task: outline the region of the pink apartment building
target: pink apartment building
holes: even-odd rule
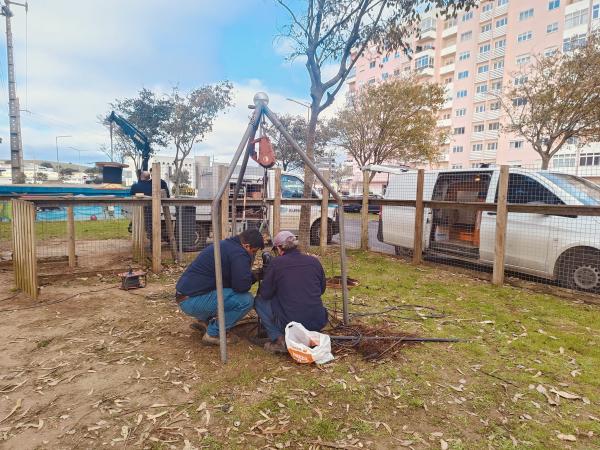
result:
[[[364,85],[382,82],[401,76],[405,71],[416,71],[419,78],[425,81],[442,83],[446,88],[447,98],[437,126],[449,128],[451,136],[436,167],[443,168],[470,168],[484,163],[531,167],[539,167],[542,159],[521,137],[507,135],[499,130],[505,119],[495,96],[521,70],[531,63],[535,55],[569,50],[583,44],[590,31],[600,27],[600,0],[490,0],[481,2],[479,8],[459,14],[457,18],[446,20],[431,15],[423,17],[420,27],[420,38],[414,41],[412,59],[407,58],[401,51],[385,55],[377,54],[375,50],[368,51],[357,62],[356,69],[348,81],[351,92]],[[594,144],[580,148],[572,143],[554,157],[551,167],[586,176],[600,175],[600,145]]]

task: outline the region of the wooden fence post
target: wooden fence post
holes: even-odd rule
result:
[[[221,199],[221,233],[222,239],[226,239],[229,235],[229,199],[230,189],[228,184],[225,190]],[[227,175],[228,169],[224,164],[219,166],[218,176],[219,184],[223,182]],[[264,192],[263,195],[267,195]],[[234,223],[233,227],[236,225]]]
[[[169,205],[162,205],[162,210],[165,223],[166,231],[168,239],[170,246],[171,253],[173,261],[178,261],[177,243],[175,239],[173,223]],[[166,197],[166,192],[163,190],[161,190],[161,198]]]
[[[144,208],[143,204],[132,206],[132,238],[133,256],[134,260],[140,263],[143,263],[145,258],[145,235],[144,212]]]
[[[500,169],[500,174],[498,186],[497,207],[495,238],[495,254],[492,281],[494,285],[501,286],[504,281],[504,272],[505,250],[506,240],[507,218],[507,197],[509,177],[509,167],[503,164]]]
[[[414,231],[413,254],[412,262],[417,265],[422,263],[423,230],[424,228],[424,206],[423,202],[424,184],[424,169],[419,169],[417,173],[416,199],[415,208],[415,222]]]
[[[329,225],[328,216],[329,196],[329,192],[324,185],[322,191],[321,207],[320,216],[321,214],[320,231],[320,250],[321,254],[325,254],[327,245],[328,237],[328,229]],[[328,172],[324,172],[324,179],[329,180]]]
[[[161,172],[160,167],[160,163],[152,163],[152,172],[154,175],[152,178],[152,269],[154,273],[159,273],[161,270],[161,197],[160,176]]]
[[[272,218],[273,216],[273,239],[279,232],[281,228],[281,168],[275,168],[274,187],[274,192],[273,213]]]
[[[70,268],[76,268],[76,242],[75,229],[74,210],[74,206],[67,206],[67,219],[68,259],[68,263]]]
[[[34,299],[38,298],[37,256],[36,247],[35,222],[35,207],[32,203],[19,200],[12,200],[12,213],[13,217],[12,224],[13,246],[13,263],[16,287],[24,292]]]
[[[366,170],[363,170],[363,177],[362,192],[363,196],[362,200],[361,217],[361,250],[368,250],[368,208],[369,192],[370,176],[370,172]],[[343,214],[343,210],[339,213]]]

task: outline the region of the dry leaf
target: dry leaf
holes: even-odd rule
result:
[[[0,421],[1,424],[3,422],[10,417],[21,407],[23,398],[19,398],[10,413],[1,420]]]
[[[553,388],[549,391],[563,398],[573,400],[582,398],[578,395],[574,394],[564,391],[559,391]]]
[[[198,407],[196,410],[198,412],[203,410],[206,409],[206,402],[202,402]]]
[[[569,434],[565,434],[559,433],[557,436],[558,439],[565,441],[575,442],[576,441],[576,437],[573,435]]]
[[[441,439],[440,440],[440,446],[441,450],[448,450],[449,446],[447,442],[445,440]]]

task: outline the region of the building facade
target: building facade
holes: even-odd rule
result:
[[[455,19],[437,18],[433,12],[423,17],[420,26],[420,36],[412,44],[413,51],[410,59],[401,51],[380,55],[373,49],[366,52],[358,61],[348,83],[351,91],[359,90],[361,86],[387,81],[412,71],[423,81],[438,82],[446,87],[446,100],[437,125],[450,130],[450,139],[444,147],[437,168],[468,168],[486,164],[502,164],[535,168],[541,166],[541,158],[523,138],[502,132],[502,125],[506,120],[497,97],[504,87],[539,56],[559,51],[568,51],[586,42],[587,35],[593,30],[600,28],[600,0],[487,0],[468,12],[460,12]],[[550,167],[586,176],[598,173],[600,168],[600,145],[593,144],[582,147],[570,142],[554,158]]]

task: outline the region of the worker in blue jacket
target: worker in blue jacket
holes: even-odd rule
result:
[[[311,331],[319,331],[328,323],[328,313],[322,302],[321,295],[325,293],[326,283],[323,267],[317,258],[303,253],[298,249],[298,242],[295,236],[289,231],[280,231],[273,240],[274,248],[279,255],[271,261],[265,271],[259,294],[255,300],[255,309],[271,341],[265,344],[265,350],[275,353],[287,353],[284,336],[285,326],[292,321],[301,323],[305,328]]]
[[[251,229],[243,232],[236,236],[220,241],[225,317],[225,325],[227,330],[231,329],[253,306],[253,296],[249,291],[254,280],[251,269],[253,258],[257,251],[264,248],[264,240],[262,235],[257,229]],[[219,331],[217,319],[217,297],[214,264],[214,243],[203,250],[187,268],[176,284],[176,301],[184,313],[198,320],[191,326],[205,333],[201,342],[212,345],[219,345]],[[232,343],[237,340],[234,335],[228,336],[228,342]]]

